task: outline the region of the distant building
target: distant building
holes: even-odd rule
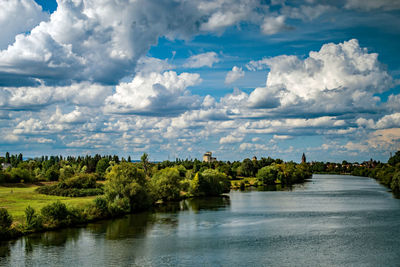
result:
[[[371,168],[375,168],[378,164],[379,163],[371,158],[369,161],[364,161],[360,166]]]
[[[255,161],[257,161],[257,157],[255,156],[253,156],[252,160]]]
[[[306,157],[304,153],[303,152],[301,162],[304,163],[306,163]]]
[[[212,152],[206,152],[203,156],[203,162],[215,162],[217,159],[214,157],[212,157]]]

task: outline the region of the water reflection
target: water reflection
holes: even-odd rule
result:
[[[178,203],[171,203],[157,207],[151,211],[127,216],[123,218],[92,223],[83,228],[70,229],[30,236],[0,245],[0,266],[179,266],[355,266],[399,266],[400,232],[400,201],[392,197],[385,188],[370,179],[364,178],[336,176],[315,176],[312,182],[294,186],[292,192],[259,192],[255,189],[243,192],[234,191],[229,194],[230,198],[187,199]],[[266,189],[281,190],[275,187]]]
[[[167,203],[156,207],[151,211],[128,215],[121,218],[106,220],[88,224],[85,228],[71,228],[61,229],[57,231],[50,231],[42,233],[37,233],[25,236],[17,240],[0,243],[0,257],[9,257],[13,247],[18,247],[22,246],[27,256],[37,248],[48,247],[65,247],[67,243],[78,243],[83,234],[88,232],[95,236],[103,236],[108,240],[117,240],[133,238],[145,238],[155,225],[162,225],[167,226],[173,229],[178,227],[179,222],[178,215],[179,212],[186,211],[197,213],[203,210],[217,210],[229,206],[230,202],[229,196],[224,196],[220,197],[200,198],[187,199],[177,202]]]
[[[105,221],[103,223],[103,227],[105,227],[105,235],[106,239],[113,240],[128,238],[134,237],[141,238],[146,235],[146,233],[156,220],[156,216],[149,212],[138,213],[140,214],[129,215],[124,218]]]
[[[7,242],[1,241],[0,244],[0,258],[10,256],[11,251],[10,247],[16,242],[14,241]]]
[[[196,198],[192,198],[183,200],[179,202],[174,202],[166,203],[155,208],[155,211],[161,213],[175,213],[181,211],[190,211],[196,213],[202,210],[218,210],[226,207],[230,205],[230,200],[229,196],[224,195],[218,197]]]
[[[283,188],[281,184],[276,184],[278,185],[271,185],[259,186],[257,187],[257,191],[277,191],[290,190],[291,188],[292,187],[287,187]]]
[[[31,252],[35,246],[41,245],[42,246],[64,246],[68,242],[78,242],[81,230],[80,228],[68,228],[57,231],[50,231],[42,233],[38,233],[29,235],[22,238],[25,244],[25,249],[27,252]]]

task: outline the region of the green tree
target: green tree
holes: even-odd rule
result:
[[[146,176],[148,176],[149,162],[148,155],[149,154],[145,153],[141,156],[141,160],[142,166],[144,170]]]
[[[397,171],[393,176],[390,186],[390,187],[394,193],[398,194],[399,192],[400,194],[400,171]]]
[[[59,177],[60,172],[59,171],[58,167],[56,165],[52,165],[45,173],[45,178],[49,181],[57,181]]]
[[[143,170],[136,168],[132,163],[122,162],[121,164],[115,165],[111,168],[110,172],[106,174],[107,182],[106,180],[104,191],[112,213],[121,213],[143,209],[148,206],[150,201],[147,189],[146,179]]]
[[[32,181],[32,177],[30,173],[27,169],[23,169],[18,167],[17,168],[13,168],[10,170],[11,182],[16,183],[18,183],[22,181],[26,182],[30,182]]]
[[[181,187],[180,181],[182,180],[179,170],[175,167],[169,167],[158,171],[155,173],[151,179],[152,188],[156,200],[170,201],[179,199],[180,195]]]
[[[60,173],[59,178],[60,181],[66,180],[74,176],[75,174],[75,169],[68,165],[66,165],[59,169]]]
[[[394,156],[390,157],[388,161],[388,162],[390,165],[394,166],[398,163],[400,162],[400,151],[397,151]]]
[[[101,174],[99,175],[104,176],[107,169],[110,165],[108,158],[104,158],[100,159],[97,163],[96,168],[96,173]]]
[[[278,165],[273,164],[272,165],[261,168],[258,172],[256,176],[259,182],[260,182],[263,184],[271,185],[275,184],[275,181],[278,177],[279,170],[277,166]]]
[[[226,175],[216,170],[211,169],[207,169],[201,173],[196,173],[195,177],[193,178],[192,183],[190,187],[190,193],[195,196],[217,196],[223,193],[229,192],[230,188],[230,182]]]
[[[249,159],[248,158],[244,159],[241,165],[241,167],[242,175],[246,177],[254,176],[255,170],[253,162]]]

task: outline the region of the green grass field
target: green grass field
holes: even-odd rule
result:
[[[29,205],[35,209],[36,211],[40,211],[41,208],[46,205],[59,200],[69,206],[79,206],[91,202],[96,196],[74,198],[70,197],[65,197],[45,195],[41,194],[35,192],[35,189],[39,186],[33,185],[17,184],[19,185],[5,186],[0,186],[0,207],[6,208],[13,217],[14,222],[23,222],[24,220],[26,207]]]

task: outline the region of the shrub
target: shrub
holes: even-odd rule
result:
[[[50,185],[39,187],[35,190],[39,193],[48,195],[52,195],[74,197],[79,197],[88,196],[99,195],[103,194],[103,185],[96,183],[96,175],[90,174],[81,173],[71,178],[61,181],[55,185]]]
[[[32,179],[32,178],[29,171],[27,169],[19,168],[12,168],[9,173],[9,181],[7,182],[14,183],[18,183],[22,181],[26,182],[30,182]]]
[[[241,181],[240,182],[240,190],[245,190],[246,184],[245,182]]]
[[[41,194],[52,195],[70,197],[82,197],[89,196],[102,195],[104,192],[104,186],[99,184],[97,188],[77,189],[79,188],[63,188],[58,185],[48,185],[46,186],[41,186],[36,189],[36,193],[37,192]]]
[[[9,174],[5,172],[4,173],[1,169],[1,165],[0,168],[0,184],[3,183],[7,182],[10,178],[9,179]]]
[[[68,214],[68,210],[65,204],[60,202],[61,201],[56,201],[58,202],[55,202],[45,206],[41,209],[41,213],[43,217],[44,221],[51,224],[52,223],[56,224],[56,225],[61,223],[67,218]]]
[[[123,198],[116,197],[113,201],[109,202],[109,204],[108,209],[111,215],[119,215],[127,213],[131,211],[131,208],[129,199],[125,197]]]
[[[66,179],[62,181],[58,184],[59,187],[64,188],[74,188],[81,189],[96,188],[96,176],[93,174],[80,173],[80,174],[73,176],[72,178]]]
[[[96,197],[94,201],[95,206],[97,210],[99,210],[102,215],[106,215],[108,212],[108,205],[106,199],[103,197]]]
[[[57,181],[59,177],[59,168],[58,170],[57,166],[54,165],[50,167],[45,173],[45,178],[49,181]]]
[[[75,172],[74,168],[70,167],[72,166],[67,165],[65,166],[64,167],[60,169],[60,173],[59,180],[62,181],[63,181],[70,178],[74,176]]]
[[[7,232],[9,229],[13,221],[12,217],[8,212],[8,210],[4,208],[0,208],[0,232]]]
[[[30,205],[25,209],[26,223],[26,228],[29,230],[33,229],[31,230],[40,229],[42,226],[42,222],[41,218]]]
[[[86,221],[85,215],[83,211],[83,209],[74,207],[73,207],[67,210],[67,218],[66,223],[69,224],[75,224],[82,223]]]

